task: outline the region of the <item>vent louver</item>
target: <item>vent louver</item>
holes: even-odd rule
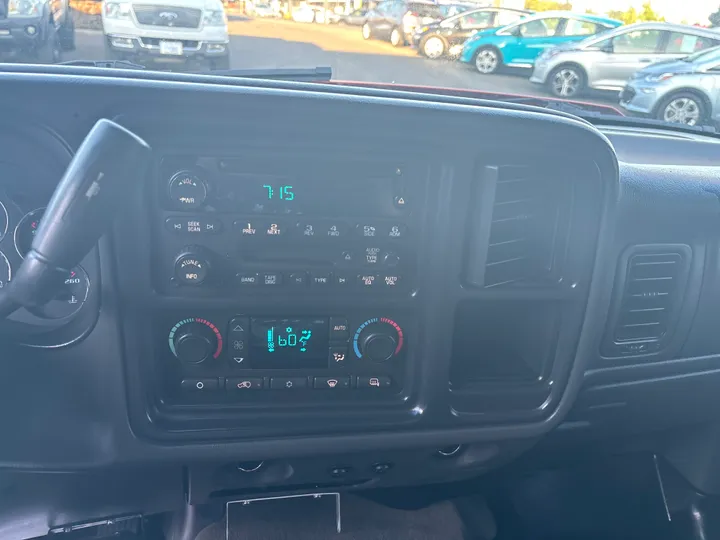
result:
[[[645,354],[658,351],[671,334],[682,303],[686,286],[690,258],[687,246],[678,246],[677,249],[668,249],[642,250],[628,255],[624,272],[619,275],[616,285],[617,297],[612,320],[609,330],[610,343],[606,343],[606,352],[617,353],[622,355]]]
[[[539,175],[529,167],[506,166],[498,169],[492,208],[488,247],[485,264],[484,287],[491,287],[523,281],[536,281],[551,277],[553,266],[561,205],[568,199],[561,192],[561,183],[551,177]]]

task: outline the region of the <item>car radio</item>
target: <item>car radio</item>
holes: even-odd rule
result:
[[[198,296],[227,293],[245,296],[272,294],[295,295],[306,293],[330,295],[357,294],[407,294],[413,290],[416,265],[419,209],[423,206],[424,176],[422,167],[388,161],[351,163],[346,160],[321,160],[297,157],[282,160],[259,157],[236,158],[165,155],[156,166],[154,276],[157,290],[169,295]]]

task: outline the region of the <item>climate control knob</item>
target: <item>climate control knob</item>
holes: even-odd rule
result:
[[[208,320],[200,318],[188,318],[180,321],[174,325],[168,336],[170,349],[173,355],[185,364],[199,364],[212,357],[217,358],[222,351],[223,339],[217,327]]]
[[[198,176],[188,171],[179,171],[172,176],[168,185],[168,196],[173,206],[178,209],[193,209],[198,208],[204,204],[207,197],[208,188],[206,183]]]
[[[182,250],[180,254],[176,257],[174,265],[174,276],[178,283],[182,285],[200,285],[206,281],[210,273],[211,267],[210,256],[206,253],[204,249],[198,246],[188,246]]]
[[[386,333],[377,333],[371,332],[363,337],[360,346],[363,357],[375,362],[383,362],[389,360],[394,356],[397,342],[394,336]]]
[[[209,337],[189,331],[175,337],[174,341],[176,357],[183,362],[193,364],[197,364],[202,362],[208,358],[212,352],[214,347]]]
[[[405,341],[403,330],[396,322],[386,317],[369,319],[358,327],[353,338],[353,348],[357,357],[375,362],[386,362],[399,355],[403,349]]]

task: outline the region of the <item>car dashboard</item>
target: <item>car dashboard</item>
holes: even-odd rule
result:
[[[720,340],[717,336],[719,183],[716,139],[708,135],[592,124],[566,114],[468,99],[290,83],[262,83],[198,76],[93,75],[78,68],[67,73],[0,73],[6,92],[23,97],[23,105],[3,106],[0,129],[0,201],[7,217],[0,245],[0,285],[18,267],[50,197],[79,143],[99,118],[110,118],[142,137],[153,149],[153,163],[140,189],[127,189],[112,229],[66,280],[63,292],[42,310],[20,310],[2,324],[0,485],[30,478],[28,490],[40,491],[50,511],[24,523],[23,533],[45,534],[49,529],[101,516],[162,511],[184,500],[198,503],[236,499],[246,495],[401,486],[466,480],[511,462],[536,445],[552,453],[582,441],[617,442],[636,436],[652,446],[651,434],[710,422],[718,402]],[[8,514],[22,515],[32,507],[28,493],[20,492]],[[709,491],[715,481],[706,469],[695,480]],[[102,489],[108,481],[121,486],[116,494]],[[672,440],[661,447],[672,456]]]

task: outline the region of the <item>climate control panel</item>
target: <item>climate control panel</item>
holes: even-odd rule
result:
[[[375,317],[371,314],[286,316],[243,314],[228,312],[219,312],[198,316],[175,316],[168,314],[158,319],[157,327],[164,337],[157,343],[162,364],[164,389],[169,400],[181,403],[205,402],[244,402],[279,398],[283,401],[306,401],[336,399],[362,400],[366,397],[398,395],[404,388],[408,337],[413,332],[411,319],[406,313]]]

